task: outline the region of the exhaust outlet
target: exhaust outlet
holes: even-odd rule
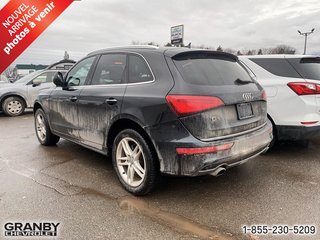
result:
[[[218,167],[217,169],[210,173],[210,175],[215,176],[219,176],[223,175],[226,171],[226,168],[222,167]]]

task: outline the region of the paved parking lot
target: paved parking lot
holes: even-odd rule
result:
[[[136,198],[124,191],[118,182],[110,161],[103,156],[72,143],[62,140],[55,147],[42,147],[37,141],[33,126],[33,115],[29,113],[16,118],[9,118],[0,113],[0,227],[0,239],[3,239],[3,225],[10,221],[20,222],[51,221],[60,222],[58,234],[60,239],[265,239],[320,239],[320,141],[314,140],[307,149],[299,144],[286,143],[270,153],[231,170],[221,177],[206,176],[194,178],[167,177],[158,189],[149,196]],[[305,237],[292,235],[276,237],[272,235],[258,236],[251,236],[242,234],[242,226],[255,224],[274,225],[278,224],[289,225],[300,224],[317,226],[318,235]]]

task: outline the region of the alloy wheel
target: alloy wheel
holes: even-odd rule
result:
[[[46,127],[44,118],[42,114],[37,114],[36,119],[36,126],[37,134],[38,136],[41,141],[45,141],[46,135]]]
[[[146,165],[145,158],[142,147],[138,142],[133,139],[129,137],[124,137],[119,143],[117,147],[116,154],[116,162],[120,175],[125,182],[132,187],[137,187],[142,183],[145,178],[146,174]]]

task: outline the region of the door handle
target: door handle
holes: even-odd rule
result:
[[[117,103],[117,99],[113,98],[108,98],[106,101],[107,104],[111,105],[115,105]]]
[[[68,99],[72,102],[75,102],[79,99],[75,96],[71,97]]]

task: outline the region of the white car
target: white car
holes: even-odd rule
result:
[[[6,76],[4,75],[0,75],[0,84],[4,83],[8,83],[9,82]]]
[[[304,140],[306,144],[309,139],[319,134],[320,130],[320,57],[303,55],[254,55],[250,56],[240,56],[239,59],[255,76],[256,80],[265,88],[268,101],[268,117],[274,125],[274,139],[273,143],[277,140]]]

